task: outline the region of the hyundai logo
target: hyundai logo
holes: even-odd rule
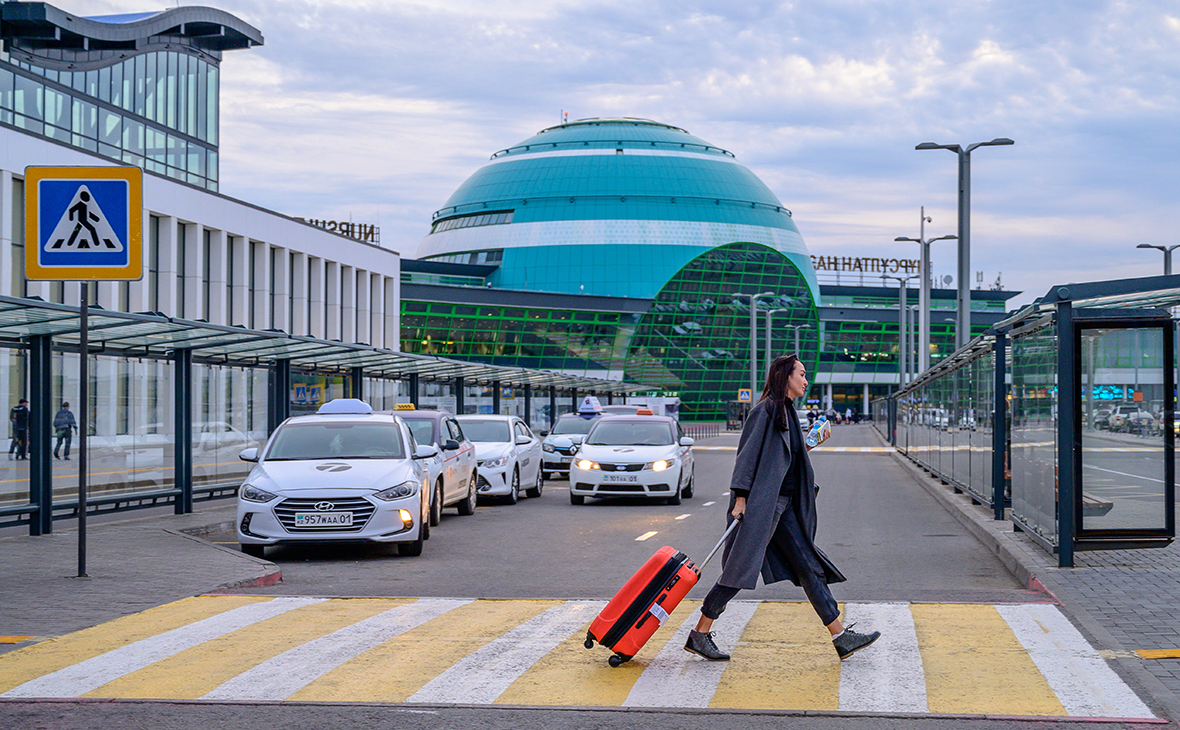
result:
[[[616,468],[617,471],[624,471],[626,470],[626,466],[624,465],[617,465]]]
[[[326,501],[322,501],[315,504],[314,508],[318,511],[326,512],[334,509],[334,503]]]

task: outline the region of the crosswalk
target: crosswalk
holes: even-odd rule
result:
[[[510,600],[196,596],[0,656],[0,697],[180,699],[663,708],[717,708],[1129,718],[1150,718],[1154,715],[1053,604],[954,604],[848,603],[842,606],[847,621],[884,633],[876,645],[841,663],[808,603],[735,600],[715,626],[717,645],[734,653],[730,663],[711,663],[682,651],[686,633],[697,621],[699,603],[685,602],[636,658],[616,670],[607,666],[607,649],[584,649],[585,629],[605,602],[589,600]]]

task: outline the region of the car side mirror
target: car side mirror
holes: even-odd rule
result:
[[[518,445],[526,445],[531,443],[531,439],[525,436],[517,436],[515,443]]]
[[[541,437],[545,437],[549,435],[549,431],[547,430],[539,430],[538,433],[539,433]]]
[[[239,459],[248,462],[258,462],[259,458],[259,449],[255,447],[253,448],[249,448],[242,450],[239,454]]]
[[[452,439],[448,439],[443,445],[443,449],[449,451],[457,450],[461,447],[457,440]]]
[[[435,456],[440,452],[434,447],[429,445],[420,445],[417,449],[412,458],[417,460],[433,458]]]
[[[679,445],[688,447],[694,445],[694,439],[690,437],[682,437],[679,441]]]

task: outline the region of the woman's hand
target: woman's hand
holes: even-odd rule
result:
[[[735,497],[735,505],[731,513],[735,520],[741,520],[746,508],[746,503],[747,501],[745,497]]]

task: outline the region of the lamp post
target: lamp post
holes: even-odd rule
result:
[[[1171,256],[1173,249],[1180,248],[1180,244],[1169,246],[1156,245],[1145,243],[1139,243],[1136,248],[1143,249],[1156,249],[1164,252],[1164,275],[1172,275],[1172,270]]]
[[[775,314],[792,311],[789,309],[781,308],[769,310],[766,317],[764,344],[766,363],[765,373],[768,374],[772,359],[771,353],[772,351],[772,342],[771,338],[772,330],[772,319]]]
[[[908,316],[906,300],[907,296],[907,281],[919,277],[915,275],[901,277],[884,274],[880,278],[897,280],[899,284],[899,361],[898,365],[899,377],[899,387],[905,387],[908,368],[908,337],[907,332]]]
[[[958,239],[956,235],[948,235],[927,239],[924,234],[924,226],[926,222],[932,222],[932,218],[925,215],[923,206],[920,210],[920,234],[918,238],[898,237],[894,241],[909,241],[919,243],[921,251],[920,266],[921,283],[919,293],[919,316],[918,333],[919,337],[918,352],[918,363],[917,372],[923,372],[929,368],[930,333],[930,301],[931,291],[930,262],[930,245],[933,241]]]
[[[926,142],[916,145],[915,150],[946,149],[956,153],[959,161],[958,172],[959,186],[958,197],[958,278],[956,350],[965,346],[970,339],[971,306],[970,291],[970,153],[980,146],[1001,146],[1014,145],[1014,140],[1007,138],[997,138],[990,141],[971,144],[964,147],[957,144],[947,145]]]
[[[776,292],[763,292],[756,294],[745,294],[737,293],[732,296],[739,298],[748,298],[750,302],[750,375],[751,399],[757,391],[757,300],[763,297],[774,296]]]

